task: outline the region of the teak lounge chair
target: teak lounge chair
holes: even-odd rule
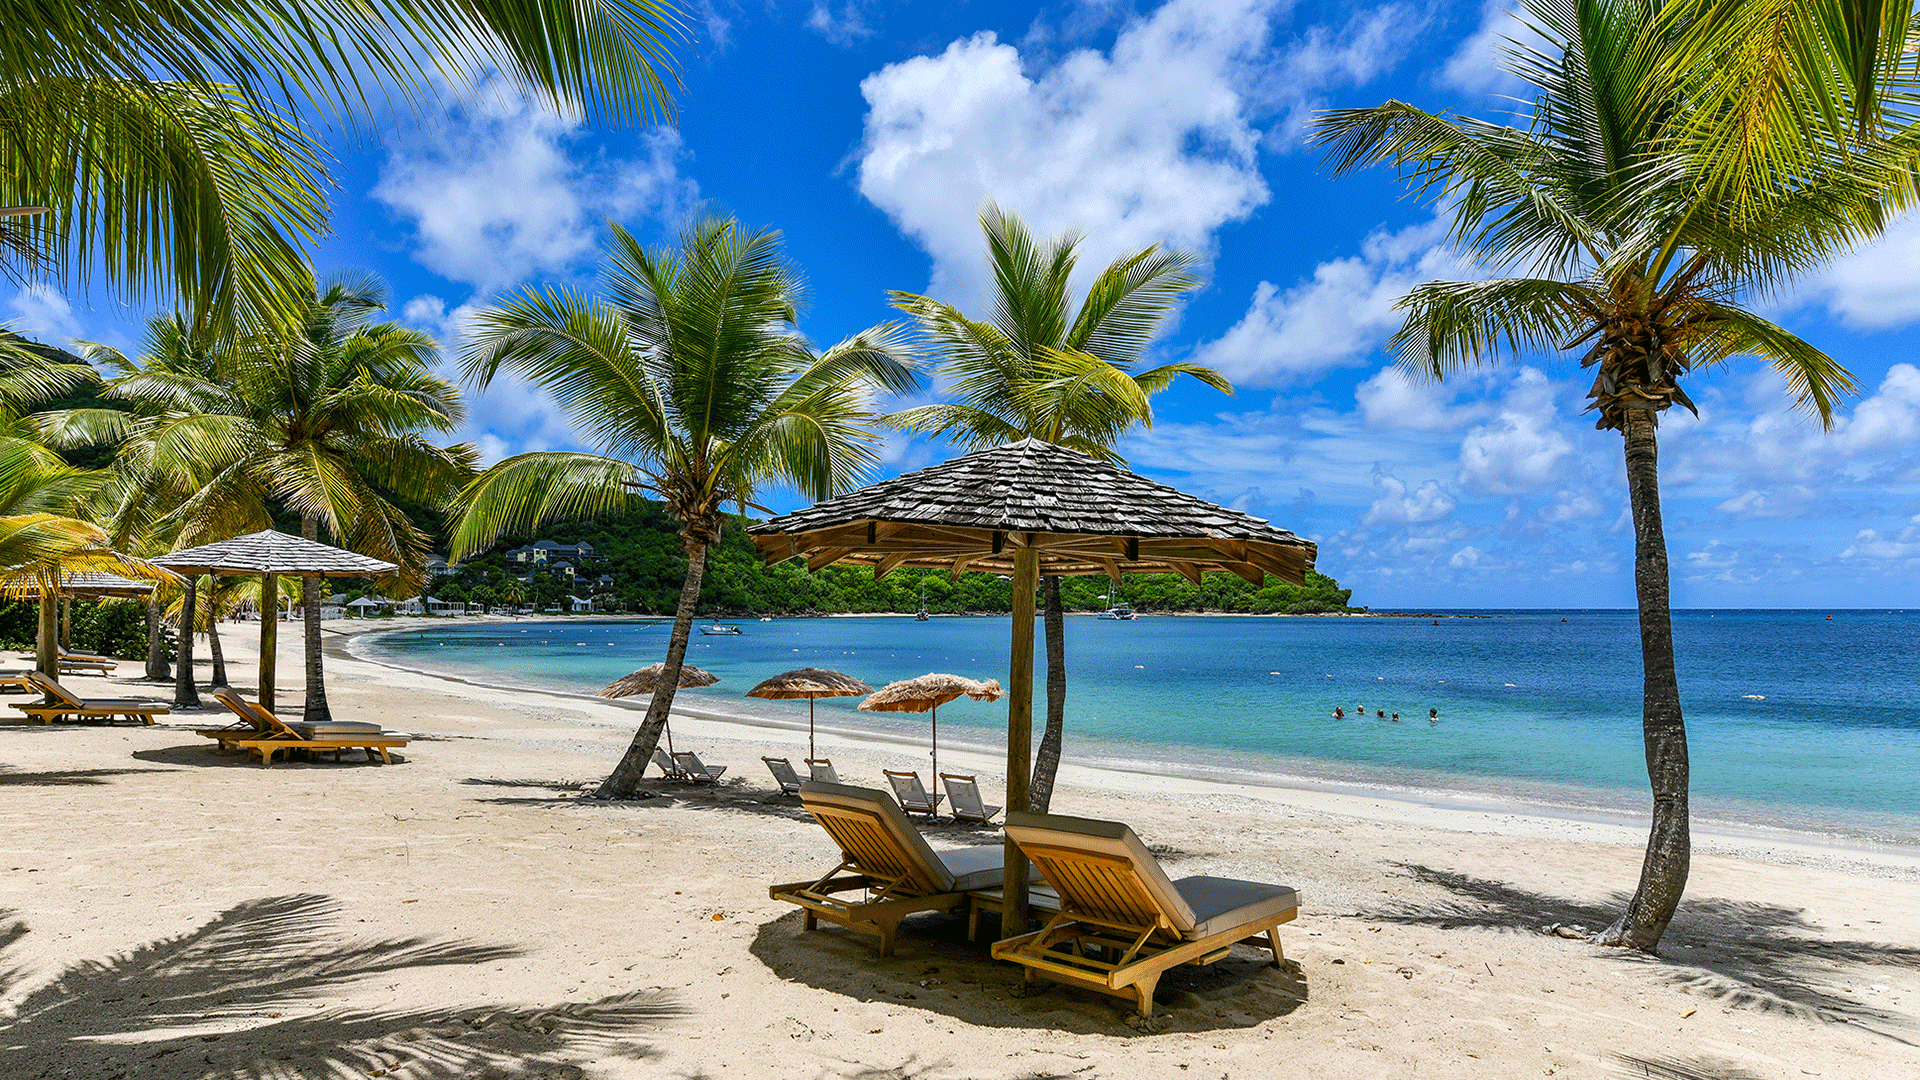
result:
[[[118,661],[113,658],[98,654],[73,652],[61,649],[57,658],[61,674],[70,674],[88,672],[104,675],[116,668]]]
[[[727,770],[728,766],[706,766],[694,752],[680,752],[673,755],[673,760],[685,778],[693,782],[716,783]]]
[[[940,778],[947,792],[950,810],[955,820],[986,824],[1003,808],[984,804],[975,777],[970,775],[950,774],[941,774]]]
[[[841,863],[817,880],[771,886],[770,896],[805,908],[805,928],[812,931],[822,919],[847,929],[877,936],[880,956],[891,955],[896,932],[904,917],[921,911],[952,911],[966,904],[968,891],[1000,886],[1005,852],[997,845],[937,852],[930,848],[887,793],[878,790],[810,781],[799,790],[802,803],[841,849]],[[859,892],[857,900],[838,894]]]
[[[941,796],[929,795],[916,772],[901,772],[890,770],[883,770],[900,806],[905,812],[936,816]]]
[[[112,719],[120,716],[147,724],[154,724],[154,716],[170,713],[170,708],[163,703],[125,699],[106,699],[84,700],[62,686],[58,681],[39,672],[29,672],[26,676],[31,688],[47,695],[47,702],[34,704],[12,703],[12,707],[25,713],[28,718],[47,723],[66,717]]]
[[[782,758],[762,757],[780,788],[782,794],[797,794],[804,782],[793,768],[789,759]]]
[[[402,732],[384,731],[376,724],[351,721],[331,721],[320,723],[282,721],[259,703],[247,701],[229,688],[219,686],[212,695],[231,711],[256,728],[252,734],[238,728],[202,730],[199,734],[218,739],[220,745],[259,755],[264,766],[270,766],[274,756],[282,752],[305,751],[334,751],[337,760],[340,750],[363,749],[371,762],[376,752],[384,763],[391,764],[390,750],[406,747],[412,736]]]
[[[993,943],[991,956],[1023,965],[1028,983],[1039,977],[1134,1000],[1140,1016],[1151,1017],[1157,980],[1166,970],[1181,964],[1207,965],[1227,956],[1233,943],[1244,942],[1269,948],[1276,966],[1284,959],[1277,928],[1298,916],[1298,892],[1288,887],[1204,875],[1169,881],[1154,857],[1126,824],[1070,817],[1010,812],[1004,828],[1058,895],[1061,909],[1040,930]]]

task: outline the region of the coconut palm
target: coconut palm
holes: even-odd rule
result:
[[[658,497],[677,521],[688,564],[667,655],[664,685],[622,760],[598,791],[607,797],[633,793],[667,719],[698,601],[708,548],[720,539],[728,505],[746,510],[766,485],[787,484],[816,499],[856,485],[876,459],[868,402],[874,388],[904,393],[918,382],[897,327],[880,325],[817,354],[795,329],[801,274],[782,254],[778,232],[746,229],[729,217],[710,217],[687,224],[676,245],[648,250],[618,225],[613,228],[602,274],[610,295],[602,299],[567,290],[527,291],[476,316],[461,356],[466,373],[484,387],[504,369],[547,389],[602,453],[524,453],[494,465],[462,494],[450,544],[455,561],[483,548],[499,536],[547,522],[619,511],[643,496]]]
[[[1742,305],[1875,233],[1911,178],[1913,133],[1848,115],[1831,126],[1792,104],[1818,94],[1782,84],[1820,66],[1803,55],[1773,64],[1753,58],[1785,44],[1789,54],[1821,34],[1807,28],[1759,35],[1762,15],[1796,23],[1827,4],[1652,3],[1642,0],[1525,0],[1523,17],[1537,41],[1508,50],[1508,68],[1534,90],[1524,128],[1422,110],[1400,102],[1327,113],[1316,121],[1316,137],[1338,174],[1381,162],[1395,165],[1415,189],[1439,201],[1463,250],[1490,268],[1518,276],[1424,283],[1398,301],[1406,321],[1387,346],[1405,369],[1437,380],[1478,365],[1535,352],[1568,350],[1595,373],[1589,396],[1599,429],[1621,432],[1635,537],[1635,577],[1644,672],[1643,726],[1653,803],[1651,831],[1638,890],[1600,941],[1654,951],[1684,891],[1690,860],[1687,744],[1675,669],[1657,463],[1657,418],[1674,403],[1694,408],[1680,382],[1690,372],[1747,357],[1767,364],[1786,382],[1799,407],[1825,426],[1837,399],[1855,389],[1852,377],[1826,354]],[[1897,16],[1892,52],[1865,50],[1870,82],[1885,88],[1900,65],[1905,15]],[[1910,93],[1878,96],[1877,116],[1912,115]],[[1750,168],[1756,139],[1794,169]],[[1863,96],[1834,93],[1827,104],[1844,112]],[[1828,38],[1829,60],[1838,71],[1847,50]],[[1728,69],[1747,71],[1746,92],[1728,83]]]
[[[430,337],[392,322],[373,321],[387,301],[384,286],[367,276],[308,283],[295,328],[246,336],[219,350],[155,348],[140,362],[114,360],[125,373],[108,382],[107,395],[133,403],[134,414],[97,415],[92,437],[119,436],[128,475],[147,492],[144,513],[182,547],[271,527],[271,504],[299,513],[305,538],[318,541],[322,527],[343,547],[398,564],[396,588],[417,588],[426,576],[427,539],[395,502],[436,504],[471,477],[475,453],[468,445],[436,446],[425,435],[454,431],[464,415],[460,392],[431,371],[439,349]],[[307,720],[328,719],[319,636],[319,580],[305,580]],[[165,322],[150,330],[150,344],[177,341]],[[69,413],[65,421],[80,428],[83,418]]]
[[[371,0],[360,4],[307,0],[228,0],[219,4],[137,3],[132,0],[0,0],[0,205],[45,205],[51,214],[9,220],[2,248],[46,262],[61,277],[96,266],[108,285],[133,298],[164,289],[201,314],[225,315],[239,302],[257,307],[297,287],[305,248],[325,233],[327,161],[300,126],[309,117],[337,119],[357,128],[411,111],[417,118],[442,110],[448,94],[468,97],[497,79],[565,112],[647,120],[670,111],[671,49],[686,36],[682,17],[672,6],[650,0]]]
[[[58,673],[58,600],[61,580],[70,573],[94,571],[160,579],[171,577],[167,571],[111,550],[106,534],[95,526],[76,518],[44,513],[0,516],[0,597],[39,599],[39,612],[35,669],[50,676]]]
[[[1152,424],[1150,398],[1185,373],[1230,395],[1232,385],[1214,369],[1192,363],[1173,363],[1136,371],[1150,345],[1185,296],[1200,287],[1193,254],[1151,246],[1115,259],[1089,285],[1077,311],[1071,310],[1071,281],[1080,240],[1073,234],[1039,242],[1020,218],[989,203],[980,218],[994,283],[994,316],[989,320],[974,320],[952,305],[913,293],[893,293],[894,304],[912,316],[939,356],[940,371],[961,400],[909,409],[886,417],[887,422],[910,431],[939,435],[972,449],[1032,438],[1067,446],[1101,459],[1121,461],[1114,444],[1131,429]],[[1044,614],[1048,675],[1048,715],[1029,788],[1029,808],[1047,811],[1062,747],[1066,693],[1060,577],[1044,578]]]

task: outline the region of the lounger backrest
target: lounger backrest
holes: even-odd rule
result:
[[[788,759],[780,758],[762,757],[776,781],[784,792],[797,792],[803,783]]]
[[[985,807],[975,777],[955,774],[940,774],[949,798],[950,808],[957,816],[979,819],[985,817]]]
[[[826,759],[805,759],[805,763],[809,766],[811,780],[824,783],[839,784],[840,780],[830,760]]]
[[[800,788],[802,804],[838,843],[846,860],[871,877],[904,878],[913,892],[923,896],[951,891],[955,880],[891,797],[882,791],[811,780]]]
[[[1182,934],[1196,926],[1195,914],[1171,883],[1152,854],[1125,823],[1064,816],[1014,812],[1007,815],[1004,828],[1060,896],[1068,912],[1129,926],[1144,926],[1160,921]]]
[[[900,805],[904,808],[916,810],[931,810],[932,803],[917,772],[897,772],[889,770],[882,770],[888,780]]]
[[[673,760],[683,773],[696,776],[706,776],[710,775],[707,769],[694,752],[680,752],[673,755]]]
[[[275,730],[274,726],[268,723],[252,703],[248,702],[237,693],[228,687],[216,687],[211,692],[212,696],[232,713],[262,732],[271,732]]]
[[[33,671],[28,674],[29,679],[37,689],[64,705],[79,707],[84,706],[84,702],[52,678],[41,672]]]
[[[660,771],[663,777],[670,777],[676,775],[679,771],[677,767],[669,757],[664,749],[656,746],[653,755],[653,762]]]

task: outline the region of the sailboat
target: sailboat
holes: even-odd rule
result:
[[[920,579],[920,604],[918,612],[915,617],[915,621],[925,622],[929,620],[929,615],[926,604],[925,585],[925,577],[923,573]]]
[[[1102,620],[1132,621],[1137,618],[1129,606],[1115,603],[1113,586],[1110,582],[1108,601],[1110,606],[1096,617]]]

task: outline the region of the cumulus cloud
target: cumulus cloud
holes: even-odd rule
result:
[[[1512,92],[1520,83],[1502,67],[1504,53],[1511,41],[1529,37],[1525,25],[1516,18],[1519,7],[1518,0],[1485,0],[1477,28],[1461,42],[1435,76],[1436,82],[1445,87],[1470,93],[1491,94]]]
[[[807,19],[807,26],[834,44],[846,46],[871,35],[873,31],[866,18],[866,4],[858,0],[845,0],[837,6],[825,0],[814,0]]]
[[[635,155],[585,158],[574,155],[581,122],[522,98],[487,93],[462,119],[439,125],[406,142],[394,142],[371,195],[412,223],[414,258],[435,273],[485,292],[513,285],[534,274],[566,271],[592,256],[599,224],[605,217],[678,216],[697,200],[697,186],[677,174],[682,143],[672,128],[657,128],[638,136]]]
[[[1398,367],[1385,367],[1358,385],[1355,392],[1360,415],[1368,428],[1387,432],[1442,432],[1459,430],[1486,414],[1486,406],[1477,402],[1461,405],[1453,404],[1464,389],[1484,381],[1466,373],[1447,382],[1412,377]]]
[[[1895,221],[1878,241],[1834,260],[1799,286],[1797,298],[1822,304],[1833,317],[1854,328],[1882,329],[1906,325],[1920,318],[1920,216],[1911,215]]]
[[[1536,369],[1522,367],[1515,386],[1492,419],[1471,429],[1460,445],[1458,483],[1475,494],[1525,497],[1559,482],[1571,462],[1574,447],[1558,429],[1559,421],[1548,380]]]
[[[1841,553],[1840,558],[1850,560],[1891,561],[1920,559],[1920,515],[1916,515],[1897,535],[1883,536],[1874,529],[1860,530],[1852,544]]]
[[[1286,289],[1264,280],[1257,286],[1246,315],[1223,335],[1199,346],[1195,358],[1248,385],[1279,385],[1308,378],[1330,369],[1364,363],[1399,326],[1403,317],[1395,308],[1396,301],[1416,285],[1429,279],[1475,277],[1473,268],[1443,244],[1446,225],[1437,219],[1395,231],[1377,230],[1362,243],[1360,255],[1322,262],[1310,277]]]
[[[81,336],[82,332],[70,302],[63,296],[44,285],[30,284],[18,289],[8,303],[8,328],[31,339],[51,344],[63,345]]]
[[[1385,473],[1375,475],[1375,484],[1382,489],[1383,494],[1371,504],[1361,520],[1362,525],[1403,524],[1416,524],[1440,521],[1451,515],[1456,506],[1454,499],[1445,492],[1435,480],[1428,480],[1411,492],[1405,482]]]

